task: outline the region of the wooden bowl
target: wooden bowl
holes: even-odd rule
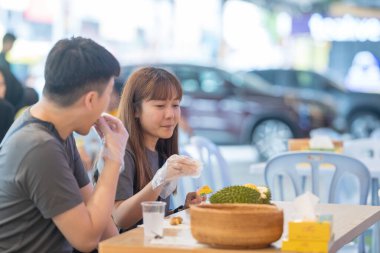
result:
[[[190,210],[191,224],[191,231],[194,238],[202,243],[208,244],[214,247],[225,248],[263,248],[267,247],[273,242],[277,241],[281,237],[283,230],[283,211],[274,205],[254,204],[201,204],[203,205],[191,206]]]

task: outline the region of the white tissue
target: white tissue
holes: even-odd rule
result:
[[[319,201],[319,198],[310,192],[306,192],[298,197],[293,201],[293,204],[296,210],[298,217],[299,217],[303,220],[308,220],[313,221],[317,220],[317,217],[315,209],[316,205]]]
[[[326,136],[318,136],[311,138],[309,141],[309,148],[312,149],[334,149],[334,145],[333,142],[330,137]]]

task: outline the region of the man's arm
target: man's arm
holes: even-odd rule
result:
[[[105,233],[111,221],[111,216],[116,188],[120,164],[112,161],[105,161],[105,168],[99,178],[96,189],[86,204],[83,202],[75,207],[52,218],[54,222],[62,233],[72,246],[81,251],[90,251],[96,248]],[[106,232],[110,232],[108,228]]]
[[[146,201],[152,201],[157,200],[161,190],[161,187],[159,187],[154,190],[153,191],[151,183],[148,183],[143,189],[131,197],[125,200],[115,202],[115,207],[113,213],[114,220],[117,226],[124,228],[128,228],[137,223],[142,217],[142,213],[141,202]]]
[[[83,202],[71,209],[53,217],[54,222],[72,246],[81,251],[90,251],[97,247],[98,243],[104,234],[109,232],[109,224],[113,208],[119,172],[123,159],[126,143],[128,138],[128,134],[120,120],[110,116],[103,116],[98,121],[97,129],[98,128],[105,140],[104,164],[104,168],[99,178],[95,189],[92,194],[88,199],[86,203]]]
[[[112,218],[113,217],[110,217],[109,222],[100,240],[104,240],[117,235],[119,234],[119,232]],[[89,184],[81,188],[82,197],[83,197],[85,204],[88,202],[93,193],[94,189],[92,184],[90,182]]]

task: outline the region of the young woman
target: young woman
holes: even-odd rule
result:
[[[166,202],[166,213],[169,214],[170,195],[175,189],[177,179],[182,176],[193,175],[199,168],[192,158],[177,155],[178,151],[178,124],[180,117],[180,103],[182,96],[182,88],[176,77],[164,69],[150,67],[146,67],[133,72],[124,87],[119,107],[119,115],[130,135],[124,159],[124,168],[120,175],[118,183],[113,218],[117,225],[123,229],[129,229],[137,225],[142,218],[141,202],[146,201],[161,200]],[[194,192],[187,194],[185,208],[192,204],[200,203],[203,199]]]

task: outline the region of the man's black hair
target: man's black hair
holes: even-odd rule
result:
[[[8,33],[10,32],[6,33],[3,37],[3,43],[4,43],[8,41],[12,42],[16,41],[16,36],[12,33]]]
[[[92,40],[80,37],[75,37],[68,39],[63,39],[57,42],[51,50],[48,55],[45,66],[45,85],[43,90],[43,94],[56,103],[62,106],[67,106],[71,105],[75,102],[83,95],[89,91],[95,90],[101,95],[110,79],[119,75],[120,71],[120,65],[116,58],[107,50]]]

